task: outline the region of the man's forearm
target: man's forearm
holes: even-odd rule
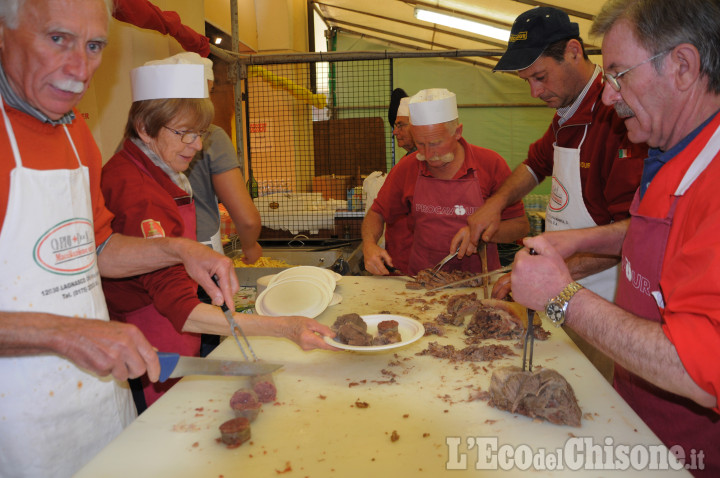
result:
[[[619,257],[613,256],[603,256],[588,254],[576,254],[567,259],[566,262],[569,270],[574,280],[578,280],[603,271],[615,266],[619,263]]]
[[[526,164],[519,164],[507,179],[503,183],[500,187],[491,197],[493,201],[498,201],[501,210],[519,201],[533,189],[538,184],[534,176],[528,170]]]
[[[622,366],[627,369],[661,388],[682,396],[688,397],[704,407],[715,407],[717,400],[698,386],[690,377],[681,362],[674,346],[664,334],[659,323],[638,317],[603,299],[585,288],[574,296],[569,305],[566,324],[581,335]]]
[[[384,230],[384,217],[371,209],[367,211],[367,212],[361,226],[361,235],[363,243],[377,244]]]
[[[518,217],[501,221],[498,230],[493,236],[491,240],[496,243],[512,243],[526,236],[529,232],[530,228],[526,214]]]

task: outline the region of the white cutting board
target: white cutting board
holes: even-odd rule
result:
[[[228,402],[233,392],[247,383],[245,378],[186,377],[139,418],[81,472],[77,477],[281,477],[410,477],[518,475],[521,471],[476,470],[477,450],[466,445],[471,437],[497,438],[499,445],[527,445],[533,450],[563,448],[570,437],[589,437],[602,446],[606,437],[623,444],[660,444],[657,438],[617,394],[561,330],[553,327],[550,341],[535,343],[535,363],[558,370],[573,386],[585,417],[580,428],[553,425],[490,408],[485,401],[467,401],[475,386],[487,391],[493,367],[520,363],[521,355],[494,363],[457,364],[427,356],[416,356],[431,340],[462,347],[462,330],[448,326],[452,336],[443,339],[432,335],[396,351],[371,353],[314,351],[304,352],[284,339],[250,338],[258,357],[286,365],[273,375],[278,389],[278,403],[266,405],[252,426],[252,440],[233,450],[217,442],[219,424],[232,417]],[[373,314],[385,311],[430,321],[444,307],[421,292],[404,289],[405,278],[344,277],[337,285],[344,302],[325,311],[317,320],[330,325],[338,315],[346,313]],[[599,471],[581,470],[532,471],[532,476],[690,476],[685,472],[666,473],[652,470]],[[240,352],[232,340],[225,340],[211,356],[241,359]],[[461,460],[464,454],[466,470],[448,470],[448,465]],[[460,289],[438,294],[435,298],[471,291]],[[391,378],[383,370],[396,374],[396,384],[381,384]],[[460,447],[451,449],[448,441],[459,438]],[[408,304],[407,299],[427,300],[431,302]],[[368,408],[355,407],[356,401],[368,403]],[[400,436],[394,443],[390,438],[393,430]]]

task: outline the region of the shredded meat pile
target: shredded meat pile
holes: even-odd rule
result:
[[[524,336],[525,325],[516,313],[511,312],[511,307],[516,305],[509,302],[494,300],[478,300],[475,292],[467,294],[460,294],[452,296],[448,301],[445,311],[436,316],[435,322],[439,324],[447,324],[457,326],[462,326],[467,316],[472,316],[465,330],[467,336],[466,343],[473,344],[485,339],[515,340]],[[543,329],[541,325],[536,324],[534,331],[535,338],[539,340],[546,340],[551,336],[549,332]]]
[[[482,346],[472,345],[459,350],[451,345],[446,345],[442,346],[435,342],[429,342],[428,348],[415,355],[430,355],[437,358],[443,358],[448,359],[453,362],[468,362],[491,361],[504,358],[509,355],[516,355],[507,345],[492,345]]]
[[[418,272],[414,281],[408,281],[405,288],[416,290],[425,288],[431,289],[445,285],[452,282],[471,277],[478,274],[476,272],[466,271],[446,271],[440,270],[434,276],[431,269],[424,269]],[[473,280],[460,284],[455,287],[476,287],[482,285],[482,279],[478,280]]]
[[[518,366],[501,367],[493,372],[490,387],[491,405],[499,409],[515,413],[519,413],[534,418],[541,418],[558,425],[580,426],[582,413],[572,388],[565,378],[555,370],[543,368],[534,372],[522,371]]]

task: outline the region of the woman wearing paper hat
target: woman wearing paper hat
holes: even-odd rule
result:
[[[468,216],[488,198],[511,173],[504,159],[493,151],[469,144],[462,137],[462,126],[458,121],[456,95],[446,89],[434,88],[420,91],[409,100],[410,123],[417,151],[397,164],[390,172],[371,208],[367,213],[362,226],[365,269],[376,275],[388,274],[385,264],[391,264],[389,254],[377,245],[383,225],[405,215],[410,215],[414,230],[407,272],[413,275],[423,269],[430,268],[447,256],[456,231],[466,225]],[[502,221],[498,232],[492,239],[496,242],[511,242],[523,236],[529,228],[522,204],[518,202],[505,209],[502,214]],[[464,251],[445,266],[446,270],[482,271],[482,263],[478,255]],[[496,243],[487,247],[488,271],[500,267]]]
[[[190,183],[182,173],[202,146],[202,139],[212,119],[214,110],[207,93],[207,85],[202,64],[154,64],[132,69],[133,103],[130,110],[122,149],[103,167],[102,188],[108,208],[114,213],[113,231],[154,240],[181,236],[195,239],[195,214]],[[112,319],[133,323],[140,328],[152,344],[160,350],[188,355],[199,355],[200,333],[229,335],[230,329],[220,308],[199,302],[196,285],[181,266],[173,267],[123,280],[103,280],[103,287]],[[311,319],[299,317],[264,317],[238,313],[236,320],[248,335],[284,336],[298,343],[303,349],[329,348],[320,335],[333,335],[329,328]],[[139,411],[156,400],[172,383],[152,384],[144,376],[142,386],[145,404],[135,396]]]

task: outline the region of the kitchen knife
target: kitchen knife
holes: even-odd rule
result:
[[[512,264],[507,266],[485,273],[473,276],[463,279],[445,284],[441,286],[431,289],[427,292],[431,292],[455,286],[456,285],[491,276],[495,274],[508,272],[512,270]]]
[[[163,382],[170,378],[181,377],[187,375],[225,375],[250,376],[268,374],[281,367],[283,365],[270,363],[241,361],[219,360],[195,357],[181,356],[175,353],[158,352],[158,357],[160,361],[161,369],[159,381]]]

